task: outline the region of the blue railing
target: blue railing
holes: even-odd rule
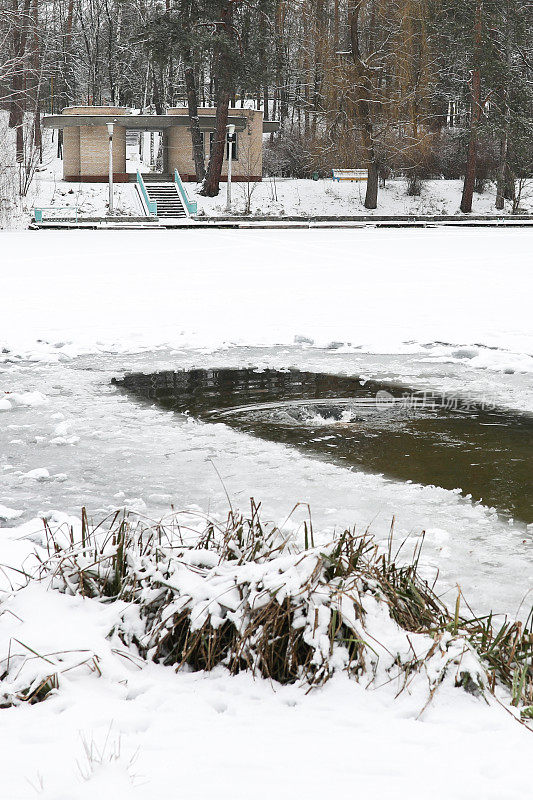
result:
[[[137,182],[139,186],[147,208],[149,214],[157,215],[157,202],[150,199],[149,197],[140,171],[137,171]]]
[[[194,201],[190,201],[177,169],[175,169],[174,173],[174,177],[177,188],[180,195],[183,203],[187,210],[189,215],[197,213],[197,203]]]
[[[52,206],[48,207],[33,207],[33,214],[34,220],[37,224],[43,221],[43,212],[48,211],[69,212],[74,214],[74,218],[77,223],[78,219],[78,207],[69,207]]]

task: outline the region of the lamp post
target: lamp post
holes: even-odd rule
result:
[[[228,152],[227,186],[227,194],[226,211],[231,212],[231,190],[232,168],[232,162],[233,144],[236,140],[235,125],[229,123],[226,127],[227,132]]]
[[[109,137],[109,205],[108,214],[112,216],[114,212],[113,207],[113,135],[114,123],[106,123],[107,128]]]

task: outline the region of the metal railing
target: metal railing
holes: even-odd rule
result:
[[[33,217],[35,222],[39,223],[43,221],[43,212],[47,211],[70,212],[74,214],[74,218],[77,223],[78,221],[78,207],[71,207],[52,206],[48,207],[33,207]]]
[[[145,202],[148,213],[157,216],[157,202],[150,199],[147,192],[142,176],[139,170],[137,170],[137,183],[139,187]]]
[[[197,214],[197,203],[194,201],[190,201],[177,169],[174,169],[174,178],[177,188],[182,200],[183,204],[187,211],[189,215]]]

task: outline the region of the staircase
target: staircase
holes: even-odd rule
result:
[[[186,218],[187,214],[185,210],[179,193],[174,182],[167,182],[161,181],[155,182],[151,180],[147,181],[145,176],[145,186],[149,199],[157,202],[157,216],[160,218]]]
[[[168,173],[144,172],[143,175],[143,179],[145,183],[164,183],[173,182],[172,176]]]

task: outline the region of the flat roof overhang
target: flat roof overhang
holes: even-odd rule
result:
[[[124,128],[150,131],[167,129],[172,127],[181,126],[190,127],[190,119],[188,115],[76,115],[62,114],[60,115],[47,115],[43,117],[42,122],[43,127],[61,129],[73,127],[102,126],[108,123],[113,123]],[[215,128],[215,115],[199,115],[200,130],[212,132]],[[239,132],[246,129],[246,118],[238,115],[228,115],[228,124],[234,124]],[[263,133],[269,133],[279,130],[279,122],[263,120]]]

